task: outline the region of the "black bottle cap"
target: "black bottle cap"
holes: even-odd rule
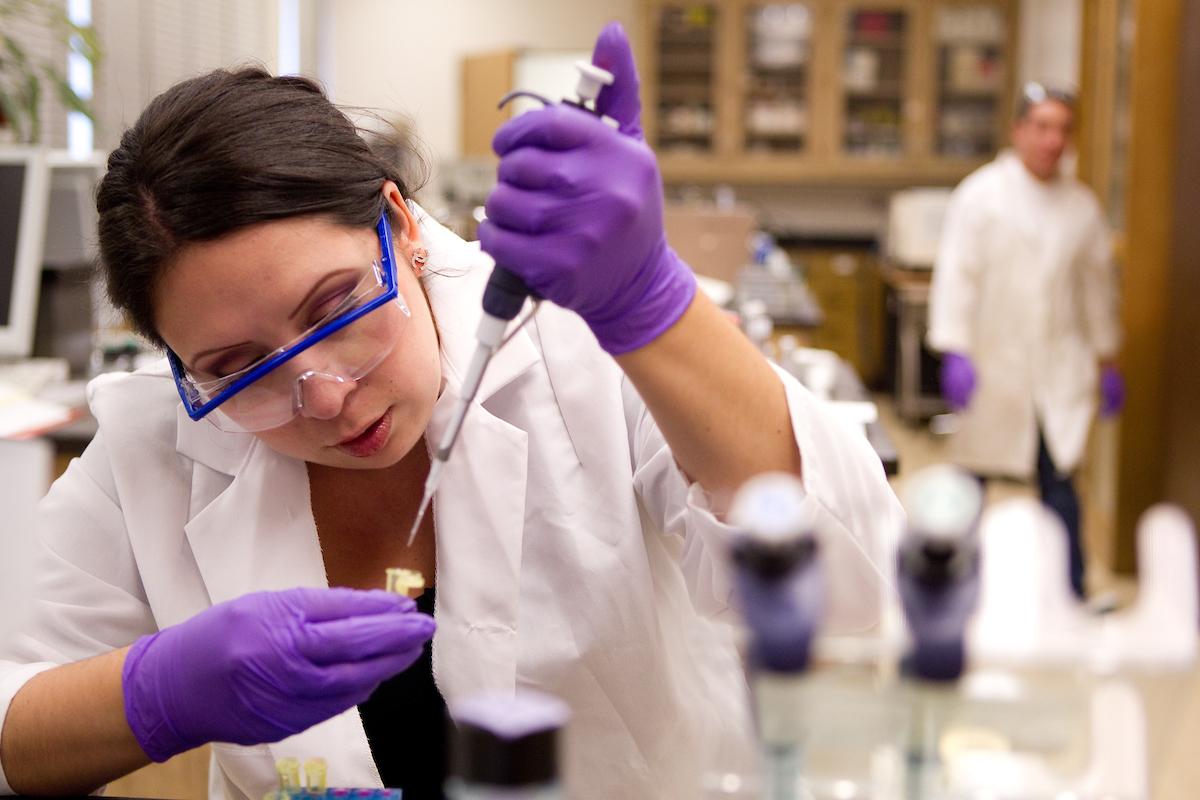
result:
[[[515,695],[488,694],[471,697],[450,709],[452,718],[450,775],[468,784],[513,787],[555,783],[559,776],[558,734],[570,715],[564,703],[552,696],[522,690]]]
[[[734,563],[756,574],[765,580],[780,579],[790,574],[796,567],[809,561],[817,554],[817,542],[814,535],[805,533],[794,538],[772,541],[749,537],[741,537],[735,540],[732,549],[732,558]]]

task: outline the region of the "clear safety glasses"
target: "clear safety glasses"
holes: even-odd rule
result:
[[[1018,119],[1024,118],[1032,107],[1048,100],[1054,100],[1061,103],[1074,110],[1077,102],[1076,94],[1068,88],[1051,86],[1035,81],[1029,81],[1023,85],[1018,99],[1016,115]]]
[[[191,420],[207,419],[224,432],[257,432],[279,427],[303,412],[321,416],[318,406],[333,397],[339,409],[341,399],[393,350],[411,313],[398,289],[390,226],[385,212],[376,226],[382,257],[360,274],[345,277],[343,297],[334,283],[330,300],[338,302],[331,311],[289,343],[224,377],[190,372],[172,350],[166,351],[181,399]]]

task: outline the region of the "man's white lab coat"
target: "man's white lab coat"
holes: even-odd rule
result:
[[[1007,151],[966,178],[954,192],[946,216],[930,297],[928,343],[934,350],[967,354],[976,367],[977,389],[950,444],[954,461],[979,473],[1029,477],[1035,466],[1039,420],[1053,461],[1060,472],[1073,472],[1082,457],[1097,402],[1097,360],[1115,355],[1119,346],[1118,287],[1109,234],[1100,206],[1091,191],[1071,177],[1042,182],[1033,177],[1015,154]]]
[[[482,689],[537,688],[565,698],[574,713],[566,743],[569,796],[584,798],[694,798],[696,782],[705,769],[736,764],[750,748],[744,686],[731,646],[701,614],[728,617],[731,586],[723,560],[729,529],[711,514],[702,488],[688,484],[633,387],[578,317],[549,304],[493,361],[434,501],[438,570],[433,666],[437,684],[448,701]],[[156,369],[99,379],[90,386],[90,405],[100,424],[100,435],[51,490],[41,509],[38,616],[17,643],[7,643],[0,667],[0,719],[23,682],[42,669],[125,646],[141,636],[253,590],[327,585],[302,462],[281,456],[250,436],[227,434],[185,416],[165,365]],[[872,552],[883,551],[902,518],[878,460],[862,436],[840,427],[805,389],[784,378],[812,513],[826,535],[835,616],[848,625],[870,625],[880,606],[880,586],[853,541]],[[273,763],[280,757],[326,757],[332,785],[369,787],[381,785],[357,710],[353,709],[282,742],[252,747],[214,744],[213,795],[256,800],[277,783]],[[441,335],[446,384],[426,434],[436,442],[448,420],[472,346],[489,258],[427,218],[420,223],[435,272],[426,283]]]

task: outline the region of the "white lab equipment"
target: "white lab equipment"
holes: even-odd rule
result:
[[[815,533],[806,525],[804,505],[807,499],[800,478],[790,474],[770,473],[752,478],[737,493],[729,518],[741,531],[732,541],[731,556],[739,608],[749,632],[748,661],[758,729],[764,752],[766,796],[774,800],[796,800],[803,761],[802,709],[794,702],[802,695],[800,684],[810,662],[812,642],[825,601],[824,578]]]
[[[907,269],[932,269],[935,261],[951,191],[944,188],[912,188],[893,193],[889,200],[888,217],[885,241],[885,252],[889,260]]]
[[[925,604],[907,604],[909,627],[936,641],[953,622],[965,644],[966,668],[960,673],[927,676],[900,668],[914,641],[902,625],[896,595],[881,627],[856,638],[819,632],[810,669],[793,680],[775,704],[791,709],[804,769],[793,796],[820,799],[980,798],[1148,800],[1151,796],[1148,763],[1149,703],[1138,690],[1189,678],[1197,660],[1199,599],[1197,592],[1195,531],[1189,519],[1176,507],[1158,506],[1145,513],[1138,530],[1141,595],[1131,609],[1097,618],[1074,600],[1065,576],[1066,538],[1057,519],[1032,499],[997,504],[978,518],[979,492],[947,471],[923,475],[909,493],[910,521],[935,544],[943,529],[963,532],[976,540],[982,570],[970,573],[978,587],[978,610],[965,626],[956,596],[935,591]],[[711,776],[706,797],[764,797],[754,775]],[[903,568],[904,548],[900,548],[901,581],[927,577]],[[1157,718],[1156,727],[1170,729],[1170,719]],[[763,741],[767,754],[779,743]]]
[[[0,513],[0,549],[6,557],[0,558],[0,606],[4,611],[0,616],[0,641],[8,641],[25,612],[33,586],[33,576],[28,568],[37,545],[34,527],[36,505],[45,493],[52,477],[54,450],[52,443],[43,438],[15,441],[0,438],[0,483],[4,498]]]
[[[767,312],[765,301],[755,299],[746,301],[741,306],[740,313],[743,330],[752,343],[768,358],[773,358],[774,348],[772,341],[772,335],[774,331],[774,322]]]

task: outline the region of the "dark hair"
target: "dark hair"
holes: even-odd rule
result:
[[[396,182],[405,198],[410,195],[403,168],[369,147],[354,124],[327,99],[318,83],[300,76],[273,76],[261,68],[221,69],[176,84],[151,101],[111,154],[97,192],[99,256],[110,299],[140,334],[163,347],[156,325],[152,300],[159,278],[188,243],[212,240],[253,224],[303,215],[322,215],[342,224],[372,228],[387,205],[380,188],[387,179]]]

